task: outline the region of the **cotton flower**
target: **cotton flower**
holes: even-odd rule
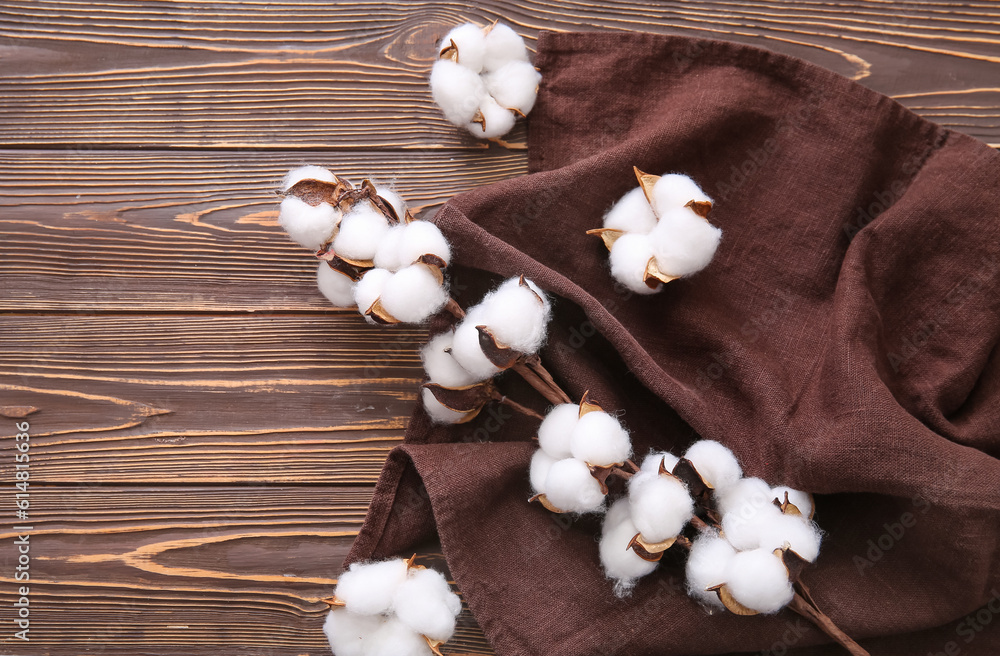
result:
[[[454,424],[463,423],[472,419],[475,415],[470,413],[460,412],[447,407],[434,396],[430,389],[426,388],[421,388],[421,401],[424,408],[428,415],[435,423],[444,424]]]
[[[533,283],[523,278],[508,279],[497,289],[486,295],[480,303],[467,311],[465,318],[456,326],[452,354],[461,366],[474,375],[485,379],[499,373],[501,367],[483,350],[479,326],[483,326],[499,346],[523,355],[530,355],[536,352],[544,342],[551,313],[551,307],[545,294]]]
[[[355,307],[354,292],[354,281],[347,276],[331,268],[327,262],[321,261],[318,266],[317,273],[317,285],[322,294],[336,307]]]
[[[736,483],[742,475],[742,471],[737,460],[731,451],[720,443],[709,440],[701,440],[693,444],[683,456],[690,461],[708,486],[716,490],[722,490]]]
[[[725,576],[729,563],[736,553],[735,549],[724,539],[712,532],[699,536],[692,544],[688,557],[685,570],[688,594],[702,604],[719,608],[724,607],[717,594],[707,589],[725,583]]]
[[[350,611],[358,614],[371,615],[387,612],[391,609],[394,595],[401,584],[407,579],[408,569],[406,561],[399,559],[370,563],[354,563],[339,578],[335,593],[336,597],[341,600]]]
[[[374,257],[379,244],[390,228],[388,218],[369,203],[365,203],[357,206],[344,216],[340,224],[340,228],[333,242],[333,250],[342,258],[355,261],[371,261]]]
[[[471,23],[457,27],[447,34],[439,45],[439,59],[432,67],[430,78],[432,97],[452,124],[466,129],[474,136],[485,139],[496,139],[509,131],[518,115],[527,116],[534,104],[541,76],[528,60],[528,54],[522,38],[507,26],[498,24],[482,28]]]
[[[448,641],[455,631],[456,618],[461,610],[461,602],[458,596],[452,592],[446,579],[437,571],[430,569],[411,568],[406,579],[398,588],[393,599],[393,608],[399,620],[414,631],[435,641]]]
[[[600,559],[606,575],[614,581],[614,592],[616,596],[623,597],[629,594],[639,578],[647,575],[656,569],[658,563],[644,560],[629,547],[638,531],[631,519],[631,513],[628,498],[622,498],[612,504],[605,516],[599,546]]]
[[[379,298],[382,309],[398,321],[409,323],[420,323],[442,308],[449,298],[447,292],[427,265],[414,264],[404,268],[393,274],[385,282]]]
[[[374,563],[354,564],[342,575],[331,603],[332,608],[323,627],[335,656],[430,656],[435,648],[452,637],[462,604],[441,574],[433,570],[413,565],[411,561],[396,559]]]
[[[580,406],[576,404],[567,403],[554,406],[546,415],[538,430],[538,439],[540,448],[550,456],[557,459],[572,457],[571,444],[572,431],[579,419]]]
[[[341,219],[341,213],[328,203],[321,203],[317,205],[311,205],[296,197],[288,196],[283,199],[279,208],[279,223],[292,240],[304,247],[314,251],[318,249],[331,238]]]
[[[354,290],[354,296],[355,302],[359,310],[366,318],[370,323],[375,323],[375,320],[370,318],[366,313],[376,302],[381,294],[387,281],[393,276],[392,272],[384,269],[371,269],[365,273],[355,285]]]
[[[628,434],[617,419],[602,411],[594,411],[584,414],[573,427],[570,436],[570,445],[572,456],[591,465],[606,466],[625,461],[631,454],[631,444]]]
[[[737,553],[730,559],[725,572],[725,585],[734,600],[745,607],[763,614],[775,613],[789,603],[794,595],[794,591],[788,577],[788,572],[781,560],[770,551],[762,548]]]
[[[721,240],[722,231],[708,222],[706,217],[712,206],[712,201],[690,177],[679,174],[655,176],[644,173],[635,168],[640,187],[630,190],[605,213],[603,228],[587,231],[601,236],[610,253],[612,276],[632,291],[642,294],[654,293],[662,288],[662,284],[701,270],[712,260]]]
[[[585,462],[574,458],[568,458],[552,463],[545,480],[543,492],[550,503],[564,512],[584,513],[596,511],[602,508],[605,496],[600,484],[592,475],[590,469]]]
[[[449,330],[434,337],[421,350],[421,359],[430,382],[451,388],[465,387],[483,380],[464,369],[453,356],[451,352],[454,340],[454,331]]]
[[[318,180],[331,183],[335,182],[336,177],[332,172],[325,168],[314,165],[306,165],[289,171],[283,179],[281,187],[282,193],[286,192],[294,185],[303,180]]]
[[[643,540],[648,543],[661,543],[678,536],[694,514],[694,503],[685,484],[673,475],[641,471],[630,478],[628,485],[628,494],[631,510],[631,519],[642,536]]]

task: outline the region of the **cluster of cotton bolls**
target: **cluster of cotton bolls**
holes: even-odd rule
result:
[[[402,198],[390,187],[364,182],[359,189],[320,166],[306,166],[290,171],[282,185],[283,198],[279,213],[279,222],[293,240],[317,253],[321,260],[317,272],[317,284],[324,296],[336,307],[356,307],[372,323],[419,323],[441,309],[449,299],[442,274],[451,257],[449,244],[435,224],[414,219]]]
[[[411,561],[396,559],[385,561],[352,565],[339,579],[334,598],[330,602],[333,606],[323,628],[335,656],[429,656],[439,653],[438,647],[452,637],[462,602],[451,590],[446,579],[437,571],[413,565]]]
[[[686,566],[688,589],[692,597],[709,606],[723,607],[740,614],[774,613],[789,603],[795,595],[785,552],[793,552],[802,562],[813,562],[818,556],[821,538],[821,531],[810,519],[814,509],[811,495],[784,486],[772,487],[759,478],[743,478],[740,466],[732,452],[717,442],[703,441],[694,444],[685,455],[710,489],[720,521],[718,527],[708,527],[693,541]]]
[[[822,533],[811,520],[813,505],[811,495],[784,486],[772,487],[759,478],[743,478],[740,466],[732,452],[718,442],[705,440],[694,443],[683,456],[685,468],[694,473],[706,499],[711,498],[710,524],[699,520],[699,533],[691,543],[686,568],[689,595],[704,604],[743,614],[773,613],[788,604],[794,595],[791,566],[816,561]],[[681,472],[681,459],[669,453],[651,453],[628,482],[628,496],[614,502],[605,518],[600,545],[601,560],[607,574],[615,583],[615,594],[627,594],[639,578],[653,572],[663,551],[672,546],[695,516],[697,504],[688,485],[675,474]]]
[[[421,357],[430,383],[451,390],[460,390],[483,384],[522,357],[535,354],[544,343],[551,314],[551,304],[546,294],[532,282],[523,277],[507,279],[496,289],[487,294],[480,303],[470,308],[460,322],[452,329],[436,336],[421,350]],[[421,396],[425,409],[434,421],[441,423],[458,423],[470,420],[479,411],[474,408],[450,408],[435,397],[431,387],[424,386]]]
[[[631,455],[631,442],[627,432],[616,418],[586,400],[578,404],[558,404],[547,413],[538,430],[539,449],[532,457],[530,468],[530,482],[538,500],[547,508],[555,512],[583,513],[603,510],[604,500],[608,491],[604,480],[595,475],[601,470],[623,464]]]
[[[630,290],[640,294],[652,294],[660,290],[663,283],[700,271],[712,260],[720,242],[722,231],[708,222],[707,216],[713,202],[689,176],[678,174],[652,176],[635,169],[640,185],[627,193],[611,207],[604,218],[604,227],[588,232],[601,235],[610,252],[611,275]]]
[[[474,136],[485,139],[494,139],[506,134],[513,126],[518,115],[526,116],[534,105],[541,76],[529,61],[528,51],[522,38],[508,26],[496,23],[485,28],[469,23],[454,29],[445,36],[439,48],[439,59],[433,66],[430,78],[432,96],[449,121],[459,127],[464,127]]]

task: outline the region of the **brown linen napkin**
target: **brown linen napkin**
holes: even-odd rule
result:
[[[636,33],[541,34],[536,63],[544,75],[529,129],[530,174],[452,198],[435,218],[455,249],[454,294],[465,307],[501,278],[524,273],[557,297],[551,335],[541,357],[572,396],[588,390],[607,408],[621,410],[640,458],[652,447],[680,452],[700,436],[732,447],[748,474],[817,493],[817,521],[827,533],[818,562],[803,574],[818,604],[841,628],[878,654],[944,654],[951,640],[966,654],[998,654],[1000,621],[968,638],[954,622],[1000,595],[1000,352],[1000,155],[976,140],[921,119],[887,97],[798,59],[738,44]],[[789,613],[750,618],[707,613],[685,595],[683,562],[666,561],[625,600],[616,599],[600,568],[596,540],[599,520],[560,517],[526,501],[530,494],[527,473],[536,423],[497,409],[466,425],[434,428],[418,409],[403,444],[389,455],[369,513],[349,560],[398,555],[437,532],[453,576],[498,654],[710,654],[796,647],[799,654],[835,654],[824,635]],[[653,173],[685,172],[717,200],[710,219],[725,231],[717,256],[706,270],[646,298],[623,292],[609,276],[604,245],[583,231],[601,226],[602,212],[635,184],[632,165]],[[507,374],[500,384],[514,399],[529,401],[532,393]]]

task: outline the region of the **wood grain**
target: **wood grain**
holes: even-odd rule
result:
[[[20,147],[86,145],[103,147],[300,148],[386,147],[403,148],[481,148],[481,144],[448,125],[431,103],[425,80],[437,41],[450,27],[472,19],[484,24],[501,16],[531,39],[541,30],[639,30],[735,40],[798,56],[862,81],[942,123],[992,143],[1000,143],[1000,123],[989,99],[996,91],[995,68],[1000,59],[999,11],[994,3],[894,3],[875,0],[834,4],[788,0],[751,2],[577,3],[569,0],[477,3],[474,9],[462,3],[221,3],[211,2],[112,4],[99,7],[73,0],[13,0],[0,9],[0,38],[5,39],[6,72],[0,81],[0,143]],[[929,109],[912,94],[951,93],[960,101]],[[511,138],[523,141],[522,127]]]
[[[525,152],[488,147],[448,125],[431,102],[425,80],[436,42],[452,25],[502,18],[533,42],[539,30],[638,30],[733,40],[804,58],[891,96],[929,119],[1000,146],[1000,93],[995,72],[1000,59],[1000,5],[994,2],[918,2],[789,0],[636,2],[551,0],[476,3],[253,1],[106,2],[95,5],[78,0],[5,0],[0,12],[0,484],[13,480],[12,424],[27,419],[32,437],[32,641],[28,648],[0,632],[0,654],[25,656],[94,654],[327,656],[321,597],[329,594],[364,512],[384,456],[401,438],[420,372],[415,346],[424,337],[419,329],[376,330],[350,312],[331,310],[315,289],[312,257],[285,238],[276,224],[275,187],[286,169],[308,162],[325,164],[348,178],[400,176],[397,187],[412,204],[425,211],[459,192],[526,172]],[[466,609],[446,654],[490,654],[482,633]],[[15,598],[10,521],[0,529],[0,607],[10,609]],[[421,562],[444,566],[444,558],[429,544]],[[527,130],[521,124],[508,140],[523,145]]]
[[[414,153],[388,151],[368,153],[173,153],[0,151],[0,232],[4,239],[0,270],[0,311],[70,310],[183,311],[322,311],[330,307],[315,287],[316,262],[310,253],[289,240],[278,225],[276,189],[287,169],[306,163],[320,163],[355,181],[369,175],[385,180],[398,179],[397,188],[417,210],[438,204],[460,192],[525,172],[525,154],[496,149],[488,154],[450,151]]]
[[[97,483],[72,486],[35,486],[31,488],[29,570],[30,643],[24,646],[7,631],[0,634],[0,652],[7,654],[161,654],[166,653],[213,654],[329,655],[322,628],[328,606],[319,600],[331,595],[348,548],[362,521],[372,492],[368,487],[293,486],[125,487]],[[13,574],[19,552],[11,544],[18,534],[0,527],[0,605],[9,609],[18,598]],[[466,610],[452,647],[467,653],[483,643],[482,633]],[[444,559],[431,548],[422,552],[418,562],[440,568]]]
[[[373,483],[388,450],[399,442],[423,372],[416,349],[426,338],[422,328],[369,326],[357,313],[333,313],[302,316],[7,316],[0,340],[0,394],[6,404],[39,408],[30,418],[34,478],[52,482],[223,482],[227,481]],[[15,420],[0,421],[0,474],[10,473]]]

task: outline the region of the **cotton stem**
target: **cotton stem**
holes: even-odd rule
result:
[[[797,590],[792,601],[787,607],[791,610],[813,622],[818,628],[843,647],[854,656],[871,656],[868,652],[834,624],[828,616],[808,602]]]
[[[506,405],[516,411],[540,421],[544,419],[542,415],[533,410],[510,399],[506,396],[495,390],[494,391],[491,398],[502,404]]]

